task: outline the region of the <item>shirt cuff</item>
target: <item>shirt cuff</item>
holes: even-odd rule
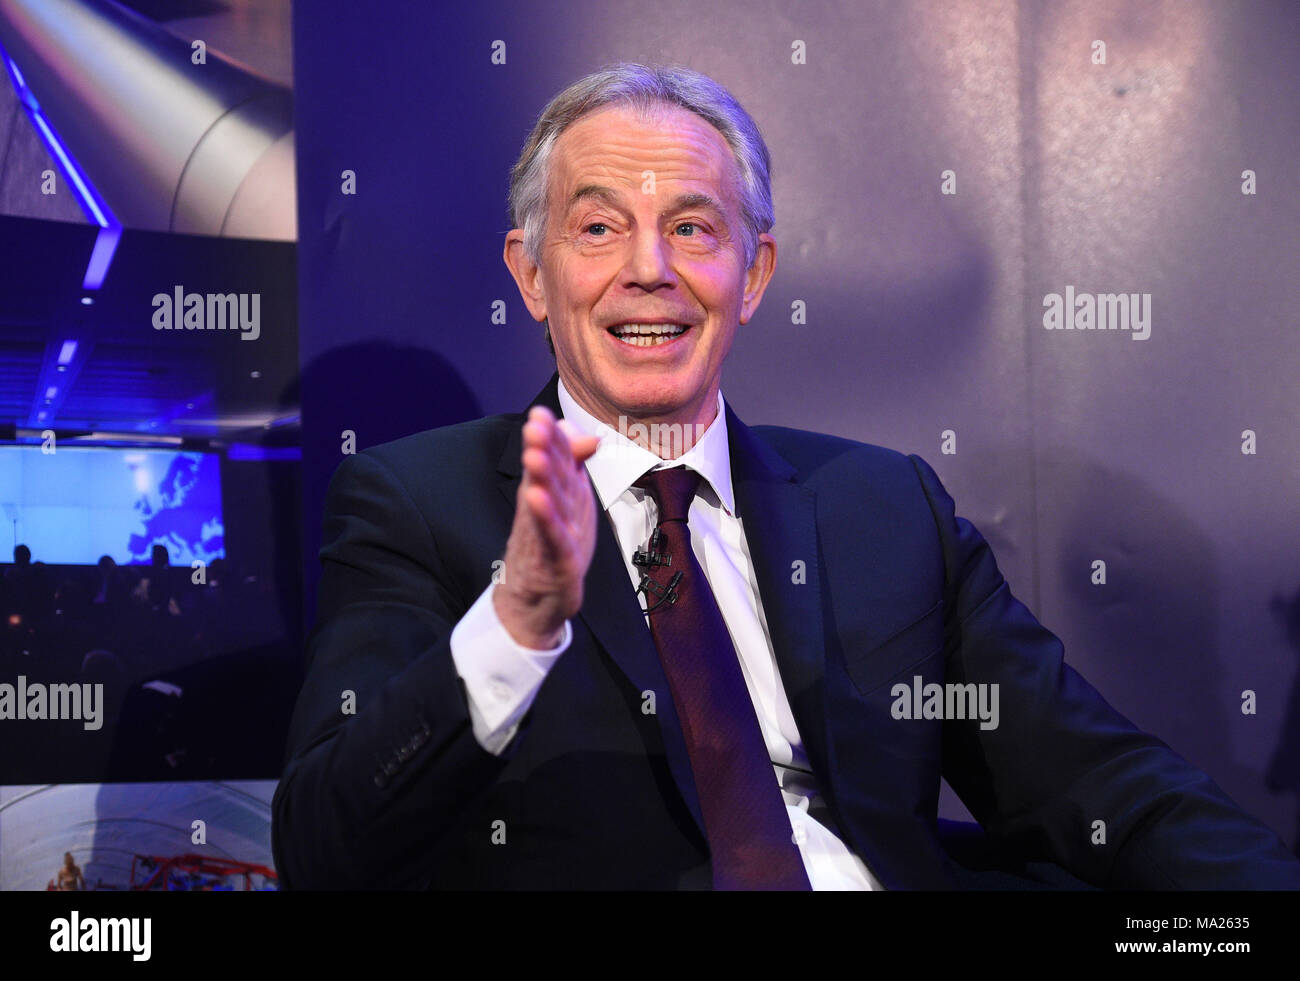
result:
[[[518,644],[499,620],[492,599],[496,584],[490,584],[452,630],[449,646],[456,669],[465,686],[473,732],[480,746],[498,756],[511,741],[551,667],[572,641],[572,626],[566,619],[559,644],[548,650],[535,650]]]

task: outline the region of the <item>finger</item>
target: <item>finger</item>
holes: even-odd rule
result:
[[[573,465],[557,464],[545,449],[530,447],[524,451],[522,459],[525,478],[530,485],[544,488],[548,494],[553,520],[559,524],[572,520],[577,504],[574,500],[577,491],[572,485],[568,471]]]
[[[572,441],[581,435],[569,421],[561,420],[556,421],[554,443],[556,453],[555,468],[556,486],[562,491],[564,498],[562,505],[566,518],[571,517],[574,509],[574,499],[581,489],[578,482],[585,482],[587,476],[584,469],[574,456],[572,448]]]
[[[581,465],[594,454],[600,445],[600,437],[583,434],[572,423],[562,419],[556,424],[566,437],[567,449],[563,456],[564,465],[563,469],[565,473],[575,475],[576,490],[585,490],[586,482],[585,468]]]
[[[556,422],[555,427],[557,431],[557,441],[560,445],[566,462],[572,460],[573,455],[572,450],[573,443],[582,435],[569,420],[561,419]]]
[[[557,486],[563,489],[562,512],[571,532],[574,523],[585,518],[595,502],[594,490],[584,463],[596,453],[600,445],[599,437],[583,434],[564,420],[558,420],[557,428],[563,428],[569,443],[569,449],[555,476]]]
[[[551,459],[544,449],[531,447],[525,450],[521,459],[525,479],[531,484],[548,488],[554,487],[557,475]]]
[[[523,428],[523,448],[535,447],[544,450],[551,438],[551,434],[554,423],[554,419],[544,407],[534,407],[529,416]]]
[[[560,419],[553,422],[550,434],[550,449],[552,453],[557,473],[565,473],[572,468],[572,454],[570,448],[570,437],[574,432],[572,424]]]
[[[556,419],[546,407],[537,406],[530,412],[529,421],[525,424],[524,441],[525,448],[535,448],[545,452],[550,459],[551,472],[556,480],[564,473],[571,457],[566,444],[564,434],[558,430]]]
[[[528,511],[533,519],[543,553],[549,559],[554,559],[565,554],[567,545],[567,534],[557,512],[554,499],[545,489],[535,486],[529,488],[524,495]]]
[[[597,436],[579,435],[575,438],[570,438],[571,451],[575,462],[582,463],[591,457],[600,446],[600,440]]]

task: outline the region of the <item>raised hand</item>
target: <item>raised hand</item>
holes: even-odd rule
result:
[[[517,496],[514,520],[506,548],[504,574],[492,597],[498,617],[517,643],[535,650],[553,647],[561,640],[564,622],[578,612],[582,603],[584,579],[594,553],[597,505],[584,463],[600,445],[597,437],[580,435],[565,420],[557,420],[547,407],[534,406],[523,428],[522,479]]]

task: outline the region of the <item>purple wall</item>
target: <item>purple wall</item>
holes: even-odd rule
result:
[[[599,65],[618,60],[685,63],[727,84],[761,124],[773,154],[779,268],[756,319],[741,330],[723,386],[742,419],[828,431],[924,455],[992,545],[1014,590],[1065,643],[1068,658],[1121,710],[1213,775],[1229,794],[1295,845],[1300,768],[1299,627],[1288,642],[1283,598],[1300,597],[1300,454],[1294,381],[1300,367],[1294,308],[1300,249],[1296,160],[1300,159],[1300,9],[1292,3],[1219,0],[804,4],[578,2],[455,11],[317,0],[294,11],[308,592],[314,587],[322,489],[340,458],[340,430],[353,428],[362,447],[435,425],[523,407],[549,375],[553,363],[501,260],[508,171],[538,111],[559,88]],[[1151,337],[1137,341],[1129,331],[1045,331],[1044,296],[1077,291],[1151,293]],[[341,170],[357,172],[357,194],[340,194]],[[1094,559],[1107,562],[1107,585],[1089,582]],[[509,324],[489,322],[496,299],[506,300]],[[794,301],[807,302],[808,324],[790,324]],[[1257,714],[1242,714],[1242,690],[1258,694]],[[940,453],[941,432],[956,431],[956,454]],[[1242,455],[1244,429],[1257,432],[1257,454]],[[956,195],[941,194],[942,171],[955,171]],[[1245,169],[1257,173],[1257,194],[1241,193]],[[807,64],[792,64],[794,41],[806,42]],[[491,63],[495,40],[505,41],[506,65]],[[1095,40],[1106,42],[1106,64],[1093,64]],[[964,814],[950,794],[945,814]]]

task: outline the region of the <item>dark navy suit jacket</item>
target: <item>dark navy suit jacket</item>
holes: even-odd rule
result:
[[[1004,855],[1060,866],[1089,885],[1112,888],[1300,888],[1300,866],[1272,831],[1240,811],[1208,777],[1123,718],[1063,660],[1062,644],[1011,594],[983,537],[961,517],[933,470],[919,458],[850,440],[777,427],[748,427],[726,409],[734,487],[779,668],[807,753],[840,834],[887,888],[950,888],[962,881],[940,839],[936,812],[942,774]],[[449,647],[451,630],[489,583],[510,531],[520,474],[521,414],[492,417],[409,436],[344,459],[327,493],[318,620],[309,641],[310,665],[291,726],[287,764],[273,802],[273,841],[277,867],[287,888],[710,888],[710,863],[688,757],[668,686],[611,528],[603,517],[571,646],[554,664],[515,738],[499,758],[478,746]],[[917,676],[926,683],[999,684],[999,726],[982,730],[979,720],[894,719],[892,687]],[[536,400],[560,416],[554,377]],[[656,692],[656,714],[643,714],[646,691]],[[347,692],[355,695],[355,713],[342,711]]]

